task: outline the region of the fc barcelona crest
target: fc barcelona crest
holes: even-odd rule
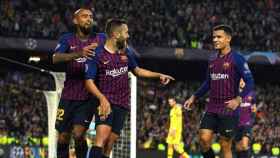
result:
[[[228,69],[230,67],[230,63],[229,62],[225,62],[223,65],[224,70],[225,69]]]
[[[248,100],[251,101],[252,101],[253,97],[252,99],[252,96],[248,96]]]
[[[120,57],[121,61],[125,61],[124,62],[128,61],[128,58],[126,54],[121,54]]]

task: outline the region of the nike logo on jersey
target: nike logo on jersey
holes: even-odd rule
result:
[[[87,59],[84,57],[80,57],[82,58],[78,58],[74,60],[79,63],[83,63],[86,62]]]
[[[72,50],[76,48],[76,46],[70,46],[70,50]]]
[[[111,61],[109,60],[105,61],[102,63],[105,65],[109,63]]]

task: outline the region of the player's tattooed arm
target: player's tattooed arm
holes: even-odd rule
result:
[[[94,56],[95,55],[94,50],[98,45],[96,44],[98,43],[93,43],[89,45],[84,47],[81,51],[77,52],[67,53],[63,53],[57,52],[53,54],[52,59],[53,63],[56,64],[54,63],[65,62],[70,61],[75,59],[84,57],[86,58],[90,58]]]

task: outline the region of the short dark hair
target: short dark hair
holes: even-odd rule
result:
[[[232,36],[233,32],[233,30],[231,26],[223,24],[219,25],[216,25],[213,29],[213,31],[222,30],[227,34],[231,36]]]
[[[168,99],[172,99],[176,100],[176,95],[174,94],[169,94],[168,97]]]
[[[109,19],[106,24],[105,29],[105,33],[106,33],[108,37],[112,37],[111,36],[114,30],[124,24],[127,24],[126,20],[115,18],[113,19]]]

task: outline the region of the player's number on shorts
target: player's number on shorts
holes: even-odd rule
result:
[[[58,109],[57,112],[57,120],[63,120],[64,113],[64,109]]]

